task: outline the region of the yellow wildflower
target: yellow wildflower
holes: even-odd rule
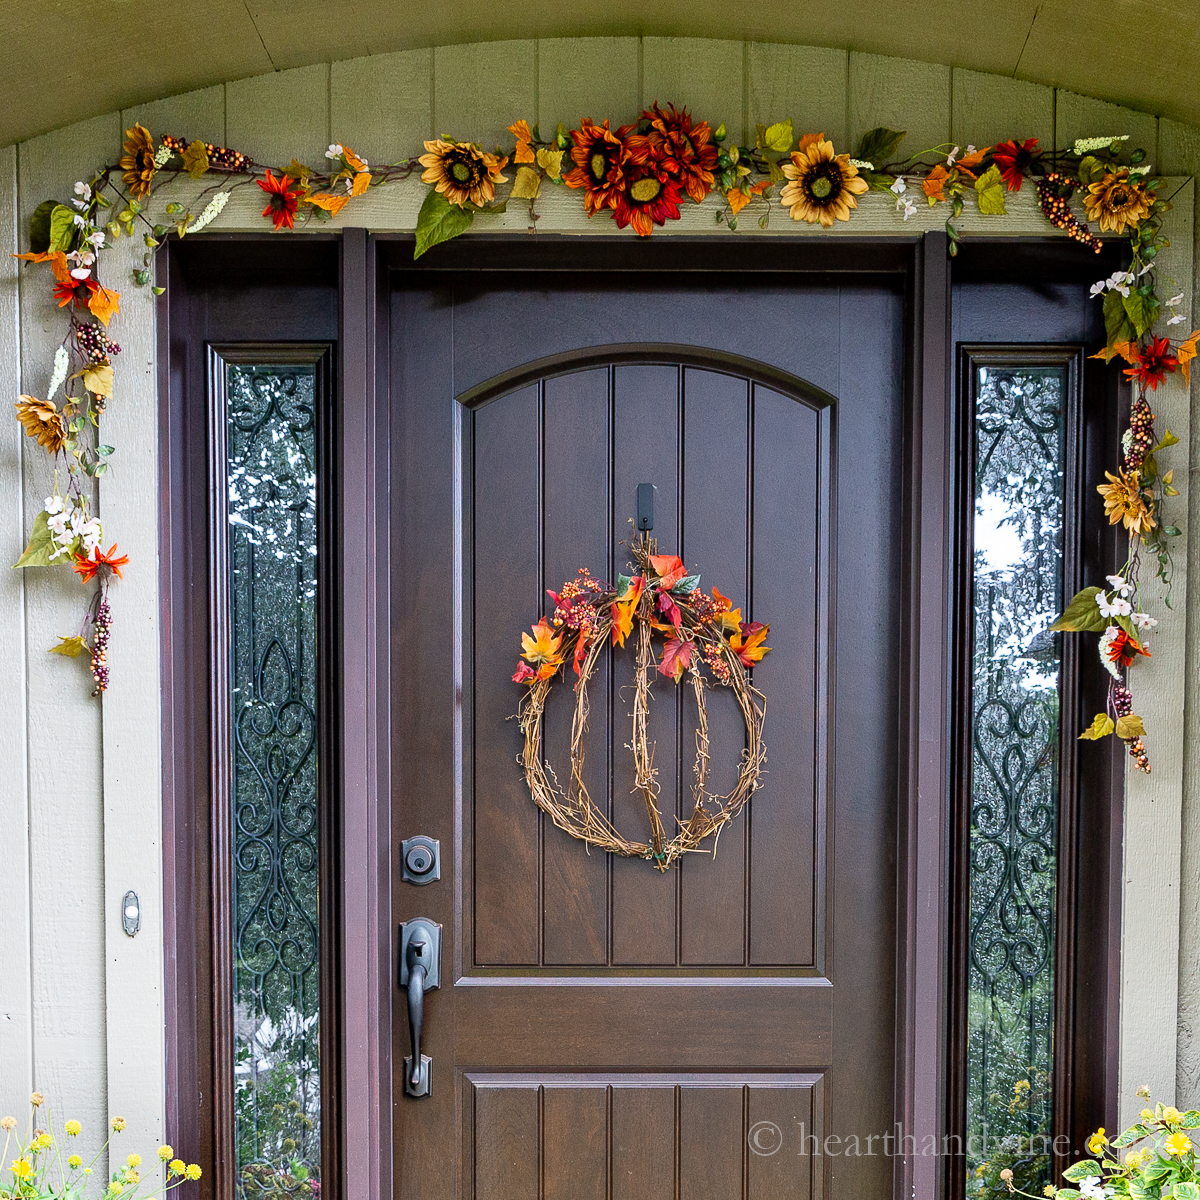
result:
[[[196,1181],[202,1176],[202,1170],[199,1164],[192,1163],[186,1167],[185,1175],[188,1180]]]
[[[28,1159],[24,1157],[20,1157],[12,1162],[11,1167],[13,1173],[18,1179],[23,1181],[31,1178],[33,1171],[32,1165]]]
[[[82,1158],[78,1155],[73,1155],[68,1158],[68,1166],[74,1170],[82,1166]]]
[[[11,1132],[16,1126],[17,1122],[15,1117],[6,1115],[0,1119],[0,1128],[4,1129],[7,1132]]]
[[[81,1123],[77,1120],[68,1120],[64,1127],[67,1134],[71,1136],[76,1136],[80,1134],[81,1130]]]
[[[41,1132],[34,1140],[33,1144],[38,1151],[49,1149],[53,1145],[53,1140],[50,1134],[46,1132]]]
[[[112,1118],[111,1123],[111,1128],[116,1132],[122,1132],[126,1127],[126,1122],[125,1118],[118,1116]]]
[[[169,1162],[169,1171],[171,1175],[176,1175],[183,1174],[186,1169],[186,1164],[181,1160],[177,1158]]]
[[[1108,1144],[1108,1140],[1105,1134],[1105,1127],[1100,1127],[1087,1141],[1088,1152],[1093,1155],[1098,1156],[1102,1153],[1103,1147]]]
[[[131,1186],[140,1182],[140,1173],[131,1168],[127,1168],[124,1173],[125,1182]]]
[[[1043,1190],[1043,1194],[1044,1196],[1053,1198],[1056,1194],[1056,1190],[1053,1184],[1046,1184]]]
[[[114,1196],[119,1195],[123,1189],[123,1185],[114,1179],[108,1186],[108,1192]]]
[[[1181,1157],[1188,1153],[1192,1150],[1192,1144],[1186,1134],[1182,1132],[1174,1132],[1166,1139],[1165,1146],[1166,1151],[1170,1156]]]
[[[1168,1106],[1163,1109],[1162,1119],[1165,1123],[1172,1124],[1178,1123],[1182,1117],[1182,1113],[1175,1106]]]
[[[135,1168],[141,1164],[141,1156],[135,1153],[132,1153],[127,1156],[127,1163],[130,1168]]]
[[[1144,1122],[1154,1122],[1156,1119],[1155,1113],[1150,1108],[1144,1108],[1139,1115],[1139,1119]]]
[[[158,1150],[158,1157],[161,1161],[165,1162],[171,1158],[174,1153],[173,1148],[169,1145],[161,1145]]]
[[[35,1108],[40,1107],[44,1102],[44,1097],[40,1092],[34,1091],[30,1097],[30,1104]]]

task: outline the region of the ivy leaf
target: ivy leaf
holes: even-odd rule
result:
[[[209,170],[210,163],[205,143],[199,140],[193,140],[184,150],[181,156],[184,167],[193,179],[198,179]]]
[[[674,594],[685,595],[689,594],[694,591],[699,587],[700,579],[700,574],[686,576],[675,583],[671,590]]]
[[[74,213],[72,209],[59,203],[51,211],[49,221],[49,249],[65,252],[70,249],[76,227],[74,223]]]
[[[1091,725],[1079,735],[1079,740],[1098,740],[1111,734],[1114,729],[1114,724],[1110,716],[1106,712],[1096,715]]]
[[[1080,1182],[1089,1178],[1098,1177],[1102,1175],[1100,1164],[1092,1160],[1082,1160],[1063,1171],[1063,1177],[1072,1182]]]
[[[44,253],[50,248],[51,236],[50,222],[52,212],[59,206],[56,200],[46,200],[37,206],[30,218],[30,250],[35,253]]]
[[[1002,215],[1006,213],[1005,200],[1005,188],[999,168],[994,164],[974,181],[977,195],[977,203],[980,213],[987,215]]]
[[[626,595],[632,582],[632,577],[622,574],[618,574],[618,586],[617,599],[623,599]]]
[[[432,188],[427,195],[418,215],[414,253],[414,261],[433,246],[449,240],[462,234],[471,226],[475,215],[471,211],[449,203],[440,193]]]
[[[906,131],[896,131],[881,126],[866,132],[860,141],[855,158],[881,166],[893,160],[901,143],[906,135]]]
[[[1144,294],[1142,290],[1130,290],[1130,295],[1122,297],[1122,305],[1139,338],[1148,331],[1157,319],[1162,305],[1152,293]],[[1109,295],[1118,294],[1110,290]]]
[[[48,652],[69,657],[78,657],[86,652],[88,648],[82,636],[65,637],[60,635],[59,644],[51,648]]]
[[[1103,589],[1096,587],[1090,587],[1082,590],[1072,599],[1063,613],[1050,627],[1051,632],[1102,632],[1109,622],[1102,615],[1096,602],[1096,597]]]
[[[1141,717],[1135,714],[1129,714],[1118,719],[1115,728],[1117,736],[1123,740],[1128,740],[1145,735],[1145,729]]]
[[[794,139],[793,121],[789,118],[782,122],[773,124],[766,128],[763,140],[766,149],[786,154],[791,149]]]
[[[48,514],[44,510],[35,517],[29,543],[17,562],[13,564],[14,568],[22,568],[34,566],[47,566],[51,564],[50,555],[55,548],[52,533],[48,526]]]
[[[1103,313],[1106,331],[1106,341],[1108,346],[1115,346],[1119,343],[1135,341],[1137,334],[1127,313],[1120,293],[1114,289],[1106,292],[1103,304]]]
[[[525,165],[518,167],[510,197],[517,199],[536,199],[540,192],[541,178],[539,173],[533,168]]]

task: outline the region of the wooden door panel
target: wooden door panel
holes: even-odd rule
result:
[[[464,1193],[468,1200],[527,1200],[540,1194],[550,1200],[636,1200],[677,1196],[682,1200],[809,1200],[820,1193],[813,1151],[823,1134],[824,1077],[819,1074],[698,1074],[666,1075],[509,1074],[470,1071],[462,1076]]]

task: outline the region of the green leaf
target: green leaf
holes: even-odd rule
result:
[[[618,574],[618,599],[623,599],[628,592],[632,582],[631,577],[623,574]]]
[[[1100,180],[1106,172],[1106,167],[1093,155],[1086,155],[1081,159],[1078,169],[1078,177],[1085,185]]]
[[[860,168],[859,176],[864,179],[872,190],[883,191],[889,191],[896,178],[888,173],[868,171]]]
[[[724,142],[727,136],[727,129],[725,123],[722,122],[713,133],[714,140],[718,143]]]
[[[1177,1181],[1173,1187],[1175,1200],[1200,1200],[1200,1185],[1194,1182],[1186,1181]]]
[[[854,157],[860,160],[868,161],[879,167],[893,160],[901,143],[906,135],[906,131],[896,131],[881,126],[869,131],[863,135]]]
[[[1122,298],[1123,306],[1139,338],[1148,331],[1158,317],[1161,307],[1159,300],[1151,293],[1145,295],[1141,289],[1130,291],[1129,295]]]
[[[1074,1164],[1063,1172],[1063,1178],[1073,1182],[1080,1182],[1086,1179],[1098,1177],[1102,1174],[1100,1164],[1092,1160],[1083,1160]]]
[[[1187,1129],[1200,1128],[1200,1111],[1196,1110],[1189,1110],[1183,1114],[1180,1123],[1182,1128]]]
[[[297,1180],[302,1182],[308,1179],[309,1175],[308,1169],[299,1159],[293,1158],[291,1165],[291,1174]]]
[[[29,543],[21,556],[13,566],[17,568],[36,566],[47,566],[51,564],[50,555],[55,549],[52,533],[48,526],[48,514],[44,511],[40,511],[34,521]]]
[[[981,213],[987,215],[1001,215],[1006,213],[1005,200],[1005,189],[999,168],[994,164],[975,180],[978,208]]]
[[[773,124],[766,128],[764,138],[765,148],[776,152],[787,153],[791,149],[794,139],[793,121],[789,118],[783,122]]]
[[[1091,725],[1080,734],[1078,740],[1098,740],[1111,734],[1114,729],[1114,724],[1110,716],[1106,713],[1096,714]]]
[[[700,579],[700,575],[696,574],[687,576],[678,581],[671,589],[672,593],[684,595],[693,592],[699,587]]]
[[[1063,613],[1050,627],[1050,631],[1063,632],[1102,632],[1109,622],[1102,616],[1095,598],[1104,590],[1098,587],[1088,587],[1076,594]]]
[[[1167,447],[1178,444],[1180,439],[1167,428],[1162,437],[1154,448],[1155,451]]]
[[[768,160],[767,164],[768,168],[768,173],[772,183],[778,183],[783,182],[786,178],[782,169],[776,161]]]
[[[77,657],[85,653],[89,649],[81,636],[65,637],[60,635],[58,645],[50,648],[49,652],[69,657]]]
[[[30,250],[34,253],[43,253],[49,250],[51,238],[50,223],[51,215],[55,208],[60,206],[56,200],[46,200],[37,206],[30,218],[29,232],[30,236]]]
[[[1117,737],[1123,740],[1129,740],[1136,737],[1144,736],[1146,731],[1142,720],[1137,714],[1129,714],[1119,718],[1116,723],[1115,730]]]
[[[1162,531],[1164,535],[1174,537],[1181,536],[1181,530],[1177,527],[1173,525],[1168,525]]]
[[[1112,346],[1119,342],[1133,341],[1136,336],[1134,328],[1128,316],[1120,293],[1114,289],[1106,292],[1103,303],[1103,313],[1106,331],[1106,345]]]
[[[115,448],[109,445],[101,444],[96,447],[96,452],[102,456],[107,456],[114,453]]]
[[[52,209],[49,220],[49,250],[68,251],[70,247],[76,227],[74,223],[74,213],[72,209],[60,204]]]
[[[1113,1140],[1112,1145],[1117,1149],[1131,1144],[1147,1136],[1149,1132],[1145,1126],[1139,1123],[1130,1127]]]

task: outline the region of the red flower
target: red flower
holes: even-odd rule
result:
[[[619,229],[631,225],[640,236],[650,236],[654,224],[663,226],[666,219],[680,219],[681,183],[665,169],[663,163],[648,144],[648,139],[630,137],[629,141],[630,161],[625,167],[623,185],[617,195],[614,216]]]
[[[278,180],[268,168],[265,180],[258,180],[258,185],[270,196],[267,206],[261,215],[272,217],[276,231],[285,226],[290,229],[294,228],[294,217],[297,210],[298,198],[303,194],[304,188],[297,186],[294,191],[292,187],[294,181],[286,173]]]
[[[624,126],[615,131],[610,131],[608,119],[600,126],[586,118],[581,121],[581,129],[570,132],[574,145],[569,153],[574,167],[563,173],[562,180],[568,187],[585,189],[585,209],[589,218],[605,208],[616,208],[618,191],[623,183],[623,169],[626,159],[625,139],[634,126]]]
[[[97,546],[90,557],[80,554],[76,556],[73,570],[81,576],[81,582],[86,583],[91,581],[101,567],[106,567],[118,578],[122,578],[120,567],[129,563],[128,555],[114,557],[118,546],[114,543],[106,552]]]
[[[658,152],[664,169],[676,178],[694,202],[700,203],[713,188],[718,155],[717,147],[710,143],[711,131],[707,122],[694,123],[686,107],[681,113],[670,104],[665,112],[656,102],[651,109],[643,112],[643,117],[651,122],[651,132],[647,135]]]
[[[512,681],[518,683],[531,683],[537,678],[537,674],[526,662],[520,661],[512,677]]]
[[[1166,372],[1174,372],[1178,365],[1178,358],[1172,353],[1169,339],[1165,338],[1158,339],[1151,337],[1148,343],[1137,352],[1134,366],[1125,370],[1124,375],[1137,380],[1142,387],[1148,386],[1153,390],[1164,380]]]
[[[87,308],[91,298],[99,289],[99,285],[94,278],[78,279],[69,276],[56,282],[53,291],[54,296],[59,302],[59,307],[65,307],[73,301],[77,308]]]
[[[1119,661],[1124,666],[1128,667],[1134,662],[1136,655],[1140,654],[1148,657],[1152,656],[1150,651],[1144,648],[1139,641],[1121,629],[1107,647],[1107,653],[1110,660],[1115,663]]]
[[[1020,190],[1024,175],[1028,173],[1035,160],[1040,157],[1041,152],[1036,148],[1040,139],[1032,138],[1022,141],[1010,141],[998,144],[992,149],[992,156],[995,163],[999,168],[1009,190],[1016,192]]]

